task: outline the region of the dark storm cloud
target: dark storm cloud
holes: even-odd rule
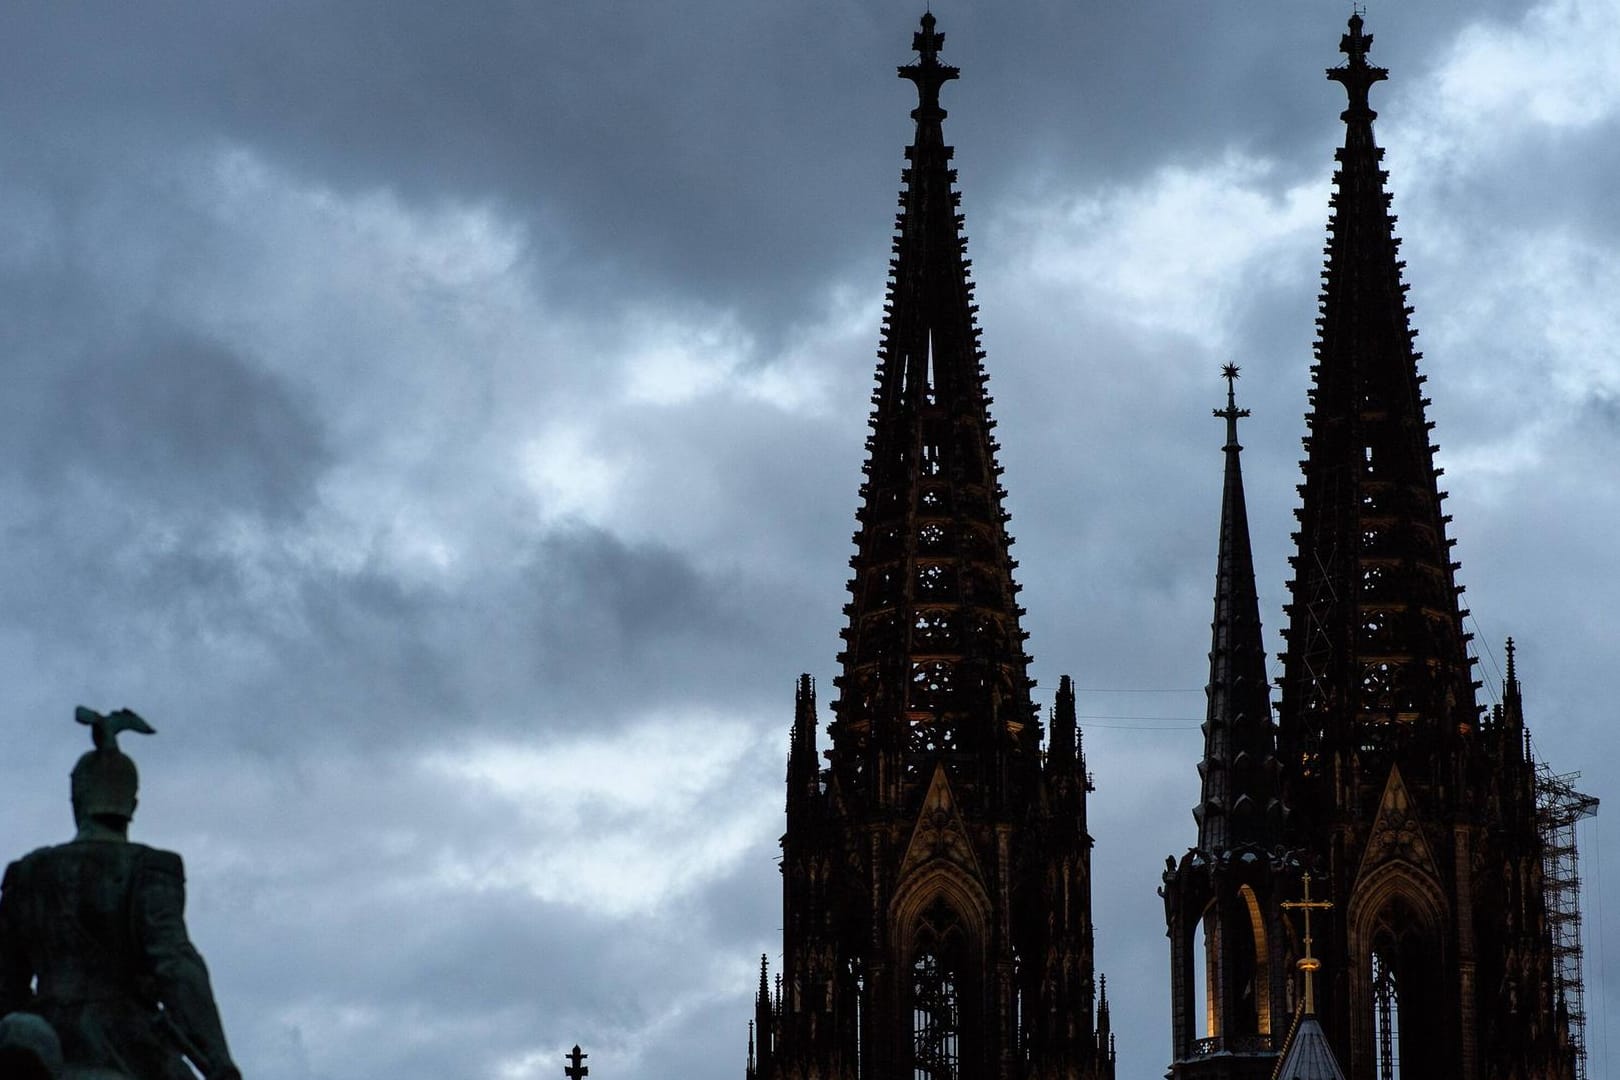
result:
[[[765,331],[797,307],[829,270],[871,256],[869,237],[888,218],[909,91],[891,72],[908,58],[912,5],[618,4],[439,6],[435,4],[152,5],[128,20],[41,4],[13,11],[0,64],[0,108],[31,145],[84,141],[171,151],[217,140],[249,145],[303,175],[353,190],[386,188],[423,203],[448,195],[498,200],[508,211],[555,224],[577,254],[579,300],[599,289],[656,289],[743,311]],[[1160,1],[1128,7],[1035,6],[1012,19],[988,8],[944,12],[948,58],[964,67],[964,82],[949,91],[956,128],[981,133],[963,156],[972,206],[1037,173],[1090,183],[1151,168],[1167,156],[1196,161],[1236,141],[1292,160],[1324,137],[1310,90],[1335,56],[1326,20]],[[1380,60],[1409,74],[1455,24],[1438,12],[1391,10],[1379,30]],[[1476,20],[1519,7],[1505,1],[1470,8]]]
[[[300,511],[311,497],[314,482],[332,459],[322,429],[308,407],[284,382],[235,356],[222,344],[196,339],[182,329],[165,333],[159,328],[143,341],[95,343],[48,371],[43,395],[30,398],[40,429],[21,433],[19,450],[32,452],[41,488],[59,489],[91,469],[101,473],[96,480],[157,512],[250,513],[273,519]]]
[[[815,672],[828,717],[885,260],[913,92],[895,78],[919,14],[913,4],[564,3],[11,7],[0,21],[0,329],[8,379],[1,399],[0,690],[10,853],[62,834],[73,703],[138,706],[164,733],[138,749],[147,783],[138,835],[187,852],[197,929],[249,1074],[302,1080],[555,1075],[560,1049],[582,1040],[601,1076],[720,1076],[738,1068],[758,951],[778,952],[780,770],[794,674]],[[1243,364],[1245,466],[1266,628],[1276,641],[1340,90],[1324,81],[1346,13],[1338,3],[1253,9],[1153,0],[1131,6],[1020,4],[937,12],[963,79],[945,91],[974,257],[1036,673],[1047,701],[1060,670],[1077,674],[1094,772],[1098,940],[1129,1078],[1163,1070],[1163,926],[1152,897],[1162,859],[1191,839],[1220,472],[1219,364]],[[1511,51],[1466,74],[1447,114],[1421,96],[1468,26],[1512,31],[1526,6],[1503,0],[1456,11],[1414,4],[1368,15],[1392,79],[1376,91],[1439,421],[1469,596],[1490,628],[1511,621],[1551,744],[1600,761],[1608,696],[1592,677],[1617,597],[1545,565],[1605,566],[1620,509],[1606,493],[1617,386],[1609,357],[1573,362],[1564,333],[1602,342],[1615,119],[1531,124],[1513,107],[1468,110],[1469,97],[1516,76]]]

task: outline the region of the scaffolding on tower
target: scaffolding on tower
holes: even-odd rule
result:
[[[1576,823],[1597,813],[1599,800],[1574,788],[1580,772],[1557,774],[1544,762],[1537,762],[1537,810],[1542,849],[1544,888],[1548,927],[1553,947],[1555,994],[1567,1010],[1570,1042],[1576,1055],[1576,1080],[1587,1080],[1583,969],[1581,887],[1576,831]]]

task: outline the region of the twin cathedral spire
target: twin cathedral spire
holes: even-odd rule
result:
[[[938,60],[944,38],[930,13],[913,40],[918,59],[898,72],[916,86],[915,132],[906,153],[855,542],[844,645],[823,767],[818,757],[815,687],[801,678],[791,745],[784,859],[784,967],[775,987],[762,967],[748,1072],[761,1080],[870,1077],[1082,1077],[1111,1080],[1114,1068],[1106,1001],[1093,979],[1086,771],[1069,680],[1059,685],[1047,752],[1028,668],[985,372],[940,89],[959,73]]]
[[[1568,1017],[1557,998],[1542,883],[1534,764],[1527,758],[1519,683],[1510,672],[1511,707],[1480,713],[1421,388],[1369,89],[1388,74],[1366,60],[1372,41],[1357,13],[1340,45],[1348,61],[1327,73],[1348,92],[1329,231],[1278,707],[1273,715],[1242,475],[1236,366],[1226,367],[1224,470],[1195,845],[1167,867],[1162,888],[1170,939],[1173,1080],[1266,1080],[1285,1064],[1301,1077],[1575,1080]],[[763,960],[747,1057],[749,1080],[1113,1080],[1116,1058],[1105,983],[1095,972],[1087,773],[1071,679],[1062,678],[1044,726],[1029,671],[986,376],[940,90],[960,73],[939,60],[945,37],[926,13],[912,43],[918,58],[898,71],[918,92],[894,238],[838,679],[823,751],[814,682],[800,678],[791,733],[783,859],[783,971],[773,980]],[[1285,916],[1292,909],[1317,914],[1308,937]]]

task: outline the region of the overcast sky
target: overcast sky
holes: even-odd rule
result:
[[[597,1080],[739,1077],[759,953],[780,954],[778,848],[794,677],[808,670],[830,698],[889,243],[914,90],[901,80],[919,2],[154,3],[9,3],[0,17],[0,784],[6,856],[68,837],[67,771],[87,743],[72,706],[137,708],[161,734],[124,740],[144,772],[134,837],[186,855],[192,934],[209,958],[232,1046],[249,1080],[526,1080],[559,1076],[564,1049],[582,1042]],[[1220,486],[1222,363],[1240,363],[1249,504],[1269,642],[1279,628],[1341,87],[1328,82],[1348,4],[936,0],[947,60],[964,74],[946,89],[1040,698],[1073,673],[1093,772],[1097,953],[1114,1001],[1122,1080],[1162,1077],[1169,1054],[1167,953],[1157,879],[1192,839]],[[1620,6],[1610,0],[1372,5],[1379,115],[1487,703],[1498,693],[1502,639],[1515,635],[1537,751],[1605,800],[1615,794],[1620,424]],[[1620,996],[1620,871],[1603,820],[1585,826],[1592,1076],[1620,1059],[1602,1015]]]

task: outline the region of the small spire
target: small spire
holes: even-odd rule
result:
[[[1349,97],[1349,107],[1341,117],[1345,120],[1374,120],[1377,114],[1369,107],[1369,90],[1373,84],[1388,78],[1388,70],[1368,64],[1367,56],[1373,41],[1373,35],[1363,33],[1364,22],[1360,10],[1355,10],[1348,21],[1349,33],[1341,38],[1340,50],[1348,57],[1346,64],[1327,70],[1327,78],[1342,83]]]
[[[1528,743],[1529,733],[1525,724],[1522,691],[1517,675],[1516,664],[1516,647],[1513,637],[1507,637],[1505,645],[1505,671],[1502,684],[1501,703],[1496,709],[1501,726],[1502,746],[1512,760],[1523,762],[1532,760],[1533,755]]]
[[[813,804],[820,792],[820,767],[817,744],[818,725],[814,679],[808,674],[802,674],[797,682],[795,696],[795,717],[791,731],[787,773],[790,813]]]
[[[1241,448],[1237,433],[1237,420],[1250,414],[1234,401],[1238,366],[1226,363],[1221,370],[1227,385],[1226,408],[1213,410],[1214,417],[1226,420],[1225,462],[1211,641],[1200,802],[1193,812],[1199,827],[1198,848],[1208,852],[1227,851],[1247,843],[1269,843],[1277,797],[1274,777],[1267,767],[1275,752],[1263,640],[1241,468]]]
[[[1062,675],[1060,680],[1052,713],[1052,727],[1050,739],[1050,754],[1052,758],[1065,763],[1075,761],[1078,751],[1076,704],[1073,682],[1069,675]]]
[[[768,965],[768,958],[767,954],[762,953],[760,966],[759,997],[759,1001],[769,1001]]]

